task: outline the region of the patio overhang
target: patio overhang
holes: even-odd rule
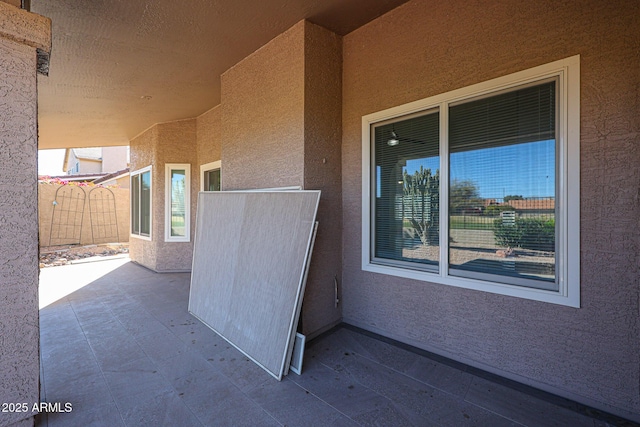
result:
[[[30,3],[32,12],[50,17],[53,23],[53,51],[49,76],[39,79],[39,149],[124,145],[153,124],[199,116],[220,102],[220,75],[239,61],[302,19],[307,19],[340,35],[346,34],[402,4],[407,0],[383,0],[372,2],[365,0],[299,0],[285,3],[275,0],[256,2],[250,1],[178,3],[170,0],[134,2],[107,2],[78,4],[34,0]]]

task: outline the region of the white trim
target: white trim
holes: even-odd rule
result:
[[[200,191],[205,191],[204,188],[204,172],[219,169],[221,170],[221,162],[219,159],[218,161],[207,163],[200,166]],[[221,182],[222,180],[222,175],[221,177]]]
[[[132,182],[131,182],[134,176],[142,175],[143,173],[148,172],[150,173],[150,204],[149,227],[149,236],[146,236],[138,234],[134,234],[132,228],[132,219],[130,218],[129,224],[130,232],[130,237],[136,238],[141,240],[152,241],[153,227],[153,175],[152,166],[150,165],[145,167],[129,173],[130,179],[130,192],[133,187]],[[133,199],[131,197],[130,204],[130,216],[132,217],[133,212],[132,211],[131,206]],[[141,210],[139,207],[139,214]],[[141,224],[141,221],[138,222]]]
[[[183,164],[167,163],[165,166],[165,210],[164,214],[165,222],[164,238],[165,242],[190,242],[190,217],[191,213],[190,196],[191,189],[190,164]],[[171,229],[171,174],[171,170],[185,170],[185,191],[184,195],[185,217],[185,236],[171,236]]]
[[[302,375],[302,370],[304,354],[304,350],[306,341],[306,336],[300,333],[296,332],[293,347],[293,352],[289,369],[293,372],[298,375]],[[287,370],[285,368],[285,375]]]
[[[477,84],[367,115],[362,117],[362,270],[371,272],[489,292],[580,308],[580,211],[580,172],[579,168],[580,122],[580,56],[576,55],[565,59]],[[464,278],[449,275],[447,262],[448,232],[448,218],[446,209],[441,209],[440,216],[440,246],[441,248],[438,273],[372,263],[371,184],[374,175],[371,163],[371,126],[377,123],[438,107],[440,114],[440,168],[442,177],[448,177],[448,139],[446,123],[449,104],[542,80],[555,77],[558,82],[558,110],[557,136],[559,170],[556,179],[559,184],[555,200],[558,207],[558,263],[559,291],[552,291]],[[440,206],[448,206],[448,179],[441,179]]]
[[[281,191],[301,191],[303,190],[301,186],[289,186],[285,187],[279,187],[261,188],[253,189],[235,190],[233,191],[250,192],[260,192]]]

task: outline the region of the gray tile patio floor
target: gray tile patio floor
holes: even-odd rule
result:
[[[41,291],[45,307],[41,308],[41,373],[42,401],[72,403],[72,412],[42,414],[38,420],[37,426],[401,426],[604,426],[609,424],[572,410],[570,401],[561,406],[475,374],[469,369],[392,344],[347,327],[338,328],[307,345],[302,376],[291,373],[281,382],[275,380],[187,312],[189,274],[157,274],[122,259],[45,269],[41,274]],[[71,287],[57,296],[53,289]]]

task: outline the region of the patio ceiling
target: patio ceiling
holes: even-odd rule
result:
[[[173,0],[149,0],[139,1],[107,0],[90,2],[31,0],[31,11],[51,18],[53,37],[49,76],[39,76],[39,149],[122,145],[155,123],[194,117],[220,103],[220,75],[239,61],[302,19],[306,18],[343,36],[408,0],[235,0],[198,0],[186,3]]]

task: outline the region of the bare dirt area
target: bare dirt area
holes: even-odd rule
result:
[[[449,264],[454,267],[476,265],[471,269],[491,266],[504,273],[511,275],[517,272],[544,279],[552,279],[555,274],[555,254],[551,252],[540,251],[518,248],[504,248],[496,245],[493,232],[480,230],[452,230],[449,257]],[[435,264],[440,259],[440,247],[436,245],[429,246],[421,244],[420,240],[416,238],[402,250],[402,256],[407,259],[428,260]]]
[[[490,249],[458,246],[451,245],[450,258],[449,262],[454,265],[462,265],[480,259],[484,259],[496,261],[512,260],[515,261],[524,261],[532,263],[544,264],[548,264],[550,269],[553,265],[555,260],[553,252],[535,251],[531,250],[515,249],[509,256],[500,255],[501,248]],[[434,261],[438,261],[440,254],[440,246],[425,246],[417,243],[413,248],[403,250],[402,256],[409,259],[423,259]]]
[[[109,257],[121,254],[128,254],[128,243],[111,243],[105,244],[83,246],[75,245],[54,246],[41,248],[39,259],[40,268],[50,267],[71,264],[79,262],[88,262],[94,260],[99,260],[105,257]]]

